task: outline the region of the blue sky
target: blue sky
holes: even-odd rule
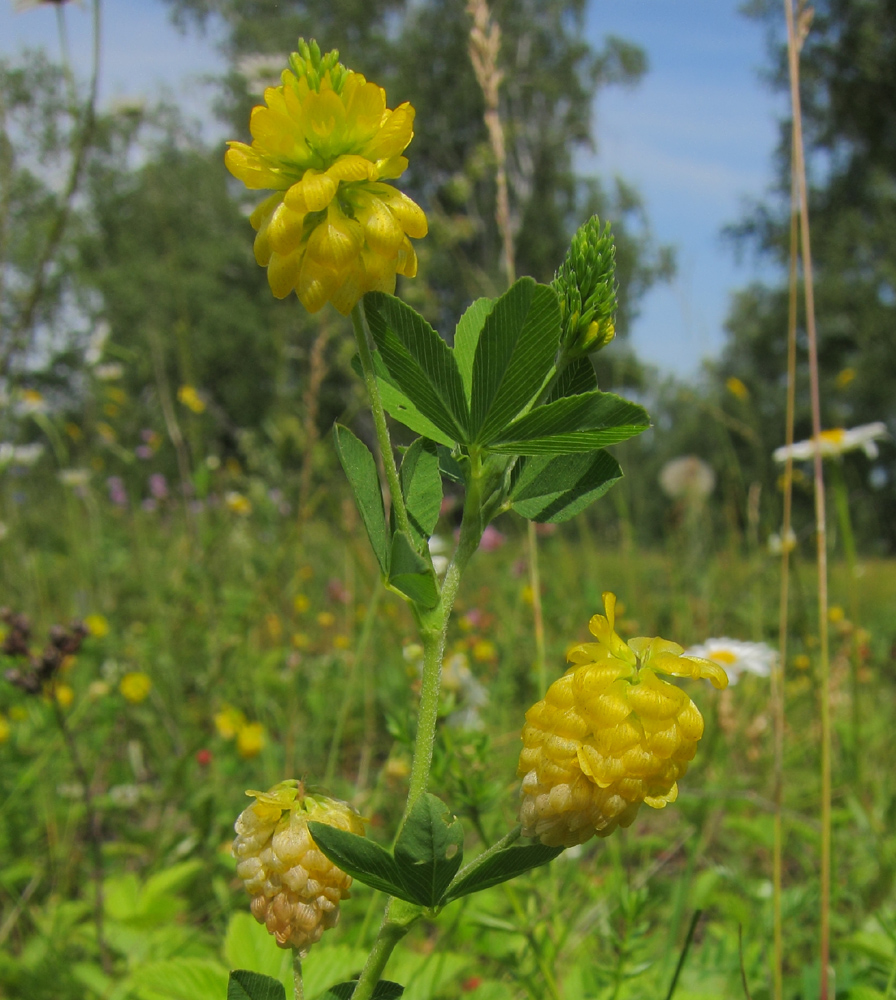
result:
[[[772,159],[783,102],[758,77],[766,59],[763,28],[738,14],[739,0],[590,0],[587,33],[596,45],[607,35],[617,35],[641,45],[648,54],[649,72],[637,88],[610,88],[599,95],[595,105],[596,154],[580,160],[581,171],[620,175],[642,192],[655,238],[677,248],[679,270],[676,280],[646,296],[632,338],[640,356],[663,370],[686,376],[696,374],[704,357],[716,355],[724,340],[723,326],[731,291],[762,275],[749,257],[739,265],[719,234],[723,226],[738,219],[747,201],[763,198],[772,180]],[[104,5],[102,95],[105,100],[137,95],[188,94],[187,111],[201,118],[212,92],[200,79],[223,68],[211,37],[182,36],[170,23],[161,0],[111,0]],[[45,7],[14,14],[10,0],[0,0],[0,55],[13,55],[26,45],[44,45],[53,53],[59,52],[55,10]],[[86,6],[70,4],[65,8],[73,61],[86,71],[90,49],[90,20]]]

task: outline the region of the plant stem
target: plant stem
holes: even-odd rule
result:
[[[535,645],[535,672],[537,684],[537,695],[542,695],[546,689],[546,666],[544,626],[538,553],[538,540],[534,521],[527,520],[527,536],[529,556],[529,585],[532,592],[532,602]]]
[[[70,756],[76,775],[81,786],[87,821],[87,837],[92,863],[92,878],[94,885],[94,921],[102,968],[108,974],[111,970],[111,962],[105,938],[104,927],[104,862],[102,854],[102,838],[100,817],[95,807],[87,773],[80,756],[77,746],[62,709],[53,692],[51,695],[55,718]]]
[[[676,989],[679,978],[686,961],[697,925],[703,911],[699,909],[694,912],[685,940],[666,998],[666,1000],[672,1000]]]
[[[374,420],[375,429],[397,525],[399,530],[410,533],[410,525],[398,474],[383,406],[378,387],[362,308],[360,302],[352,308],[351,317],[361,362],[366,389]]]
[[[481,866],[488,858],[516,842],[521,837],[521,827],[518,823],[512,830],[459,871],[455,878],[457,883]],[[482,837],[482,832],[477,823],[478,832]]]
[[[409,791],[405,815],[407,816],[419,796],[425,792],[431,767],[437,722],[442,663],[448,624],[463,570],[478,547],[482,534],[482,515],[481,511],[484,474],[479,455],[475,453],[470,455],[471,469],[466,492],[459,542],[445,576],[439,604],[431,611],[415,608],[424,654],[424,666],[413,761],[409,783]]]
[[[849,502],[842,457],[831,463],[834,501],[846,560],[848,577],[849,613],[852,626],[850,657],[851,717],[851,740],[852,764],[857,788],[861,789],[861,767],[862,761],[859,692],[859,642],[858,638],[859,622],[859,606],[857,580],[857,561],[855,541],[849,508]]]
[[[396,905],[396,900],[391,897],[386,908],[382,925],[352,994],[352,1000],[371,1000],[376,986],[391,954],[397,944],[408,932],[416,918],[409,920],[392,920],[392,912]]]
[[[354,651],[346,685],[346,695],[342,701],[332,736],[325,773],[324,783],[327,787],[331,786],[334,778],[342,742],[342,738],[357,685],[358,668],[366,653],[376,616],[380,598],[384,589],[377,580]]]
[[[773,874],[773,1000],[783,1000],[783,813],[785,701],[784,684],[787,649],[789,611],[790,547],[793,483],[793,458],[788,449],[793,445],[795,408],[797,304],[799,226],[798,187],[794,170],[791,180],[791,195],[787,379],[785,441],[788,451],[784,474],[784,495],[781,531],[781,570],[778,633],[779,637],[779,656],[771,671],[772,706],[774,725],[774,772],[773,795],[774,807]]]
[[[304,993],[303,978],[301,964],[301,956],[299,950],[293,949],[293,966],[294,988],[294,1000],[304,1000]]]
[[[813,436],[815,443],[814,468],[814,487],[817,551],[817,574],[820,656],[819,675],[821,731],[821,833],[820,909],[820,1000],[829,1000],[830,915],[831,893],[831,839],[832,733],[831,728],[826,515],[823,467],[821,448],[821,422],[818,353],[806,175],[799,87],[799,43],[797,39],[792,0],[785,0],[791,100],[793,112],[794,148],[794,167],[798,181],[800,201],[800,224],[809,362]]]

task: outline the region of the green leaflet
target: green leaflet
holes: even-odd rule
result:
[[[497,300],[485,320],[476,348],[472,372],[470,441],[485,445],[533,401],[551,370],[558,348],[560,328],[560,312],[556,294],[549,286],[537,285],[532,278],[522,278]]]
[[[459,869],[463,856],[463,831],[459,819],[451,814],[446,804],[430,793],[424,793],[416,801],[396,841],[394,853],[404,884],[415,902],[428,907],[441,906],[443,894]]]
[[[548,863],[559,855],[565,849],[561,847],[549,847],[539,844],[520,847],[510,847],[491,856],[462,879],[450,885],[445,895],[445,902],[502,883],[528,871]]]
[[[374,458],[368,448],[346,427],[336,423],[333,433],[336,450],[351,487],[374,553],[384,576],[389,572],[389,532],[386,522],[381,489]]]
[[[442,487],[439,456],[435,443],[419,438],[410,445],[404,456],[400,470],[400,481],[414,540],[419,552],[426,551],[428,541],[434,530],[439,516],[442,498]]]
[[[591,451],[624,440],[641,432],[649,426],[649,418],[642,407],[613,394],[596,391],[558,399],[538,408],[511,423],[494,439],[487,442],[489,449],[500,453],[523,455],[566,454]]]
[[[623,476],[617,461],[603,449],[592,453],[582,453],[554,456],[538,456],[521,460],[510,495],[513,509],[522,516],[541,523],[548,522],[556,523],[568,520],[605,493]]]
[[[414,602],[428,609],[434,608],[439,602],[439,589],[431,563],[417,552],[409,536],[405,532],[397,531],[393,534],[392,540],[387,583]]]
[[[466,440],[467,406],[462,382],[453,353],[446,343],[421,316],[400,300],[384,293],[369,293],[365,297],[365,310],[373,337],[388,371],[398,388],[425,417],[454,441]]]
[[[227,1000],[286,1000],[286,994],[283,984],[279,981],[268,976],[244,970],[237,970],[230,973],[227,991]]]

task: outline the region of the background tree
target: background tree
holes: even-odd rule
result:
[[[881,420],[896,430],[896,333],[896,5],[891,3],[818,0],[801,61],[804,126],[810,172],[810,201],[824,420],[826,426],[848,426]],[[732,232],[736,244],[782,266],[781,285],[752,285],[736,296],[728,320],[729,341],[715,372],[720,382],[736,375],[750,390],[766,468],[754,471],[757,478],[772,471],[767,455],[783,441],[786,368],[787,297],[785,288],[789,225],[790,120],[783,120],[777,159],[777,186],[768,203],[756,206]],[[859,453],[847,456],[846,473],[856,499],[855,512],[866,521],[865,537],[883,538],[890,549],[896,546],[896,448],[886,441],[876,462]],[[784,91],[788,85],[780,4],[756,0],[749,13],[768,22],[772,85]],[[803,393],[796,424],[796,439],[811,436],[807,396]],[[808,384],[805,336],[800,328],[798,354],[800,385]]]

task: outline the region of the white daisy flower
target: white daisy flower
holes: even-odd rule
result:
[[[832,457],[841,455],[847,452],[862,449],[870,460],[878,456],[878,448],[875,442],[888,436],[887,426],[882,422],[875,422],[848,429],[838,428],[822,431],[819,437],[819,447],[822,457]],[[814,438],[777,448],[773,454],[774,461],[783,463],[790,457],[795,460],[810,460],[815,456],[816,442]]]
[[[730,685],[735,685],[743,672],[765,677],[769,675],[777,660],[777,652],[764,643],[750,642],[723,637],[707,639],[704,643],[693,646],[686,650],[684,655],[701,657],[717,663],[724,668],[728,675]]]

